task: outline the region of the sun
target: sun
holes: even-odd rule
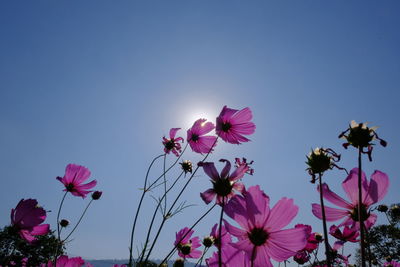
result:
[[[186,113],[185,118],[185,126],[188,128],[190,128],[196,120],[201,119],[206,119],[208,123],[209,122],[213,122],[215,125],[215,120],[217,115],[217,111],[210,108],[206,108],[204,107],[201,109],[196,109],[192,112],[190,112]]]

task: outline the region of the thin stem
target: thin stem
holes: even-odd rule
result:
[[[372,265],[372,256],[370,242],[368,231],[366,228],[365,229],[365,234],[367,243],[368,257],[369,267],[373,266]],[[364,224],[363,223],[363,227],[365,227]]]
[[[168,216],[164,216],[160,226],[151,246],[149,251],[145,260],[145,262],[147,262],[154,247],[158,238],[165,223],[167,219],[169,214],[170,214],[174,207],[177,202],[190,182],[191,181],[198,170],[200,166],[198,163],[195,169],[188,180],[183,187],[174,201],[170,208],[166,214]],[[207,159],[211,152],[218,139],[218,136],[215,141],[211,147],[210,150],[205,156],[201,162],[203,162]]]
[[[219,267],[222,267],[222,222],[224,210],[225,202],[225,197],[222,198],[221,210],[219,222],[219,227],[218,232],[219,230],[218,242],[218,261]]]
[[[328,267],[331,267],[330,248],[329,245],[328,234],[327,230],[326,217],[324,203],[323,196],[322,179],[322,175],[323,174],[319,173],[319,183],[320,199],[322,214],[323,228],[324,234],[325,252],[326,256],[327,264]]]
[[[214,209],[217,204],[215,203],[212,207],[197,220],[189,229],[181,238],[177,244],[168,254],[159,265],[159,267],[167,260],[170,256],[171,255],[174,253],[177,248],[177,246],[189,233],[202,219]],[[145,261],[146,262],[148,259],[145,260]]]
[[[68,192],[69,191],[66,191],[63,196],[61,201],[60,204],[57,215],[57,238],[59,243],[61,243],[61,241],[60,234],[61,234],[59,222],[60,222],[59,220],[62,207],[65,199]],[[56,263],[58,255],[59,250],[59,246],[57,244],[54,260],[54,264],[56,267]]]
[[[154,211],[152,219],[149,225],[145,243],[144,242],[144,247],[141,254],[139,262],[141,262],[142,261],[145,254],[146,248],[147,250],[147,245],[149,241],[152,227],[153,227],[154,221],[158,210],[161,205],[163,198],[167,197],[166,196],[172,188],[173,188],[180,178],[184,173],[184,171],[183,170],[179,176],[178,176],[174,182],[169,188],[170,189],[166,190],[162,197],[159,201]],[[166,216],[165,214],[164,217]],[[165,210],[166,212],[166,209]]]
[[[133,244],[134,234],[138,217],[144,197],[147,191],[146,187],[149,173],[152,166],[157,159],[163,156],[164,155],[159,155],[153,159],[147,171],[144,183],[144,186],[142,194],[137,208],[133,224],[131,234],[130,246],[129,249],[130,253],[128,266],[130,267],[134,266],[132,264]]]
[[[358,212],[358,219],[360,226],[360,247],[361,261],[361,265],[362,267],[366,267],[365,250],[365,243],[364,245],[365,238],[364,233],[364,229],[363,224],[364,226],[364,221],[362,215],[362,208],[363,210],[362,200],[362,157],[361,159],[362,153],[362,147],[359,147],[358,160]]]
[[[163,169],[164,176],[163,174],[164,188],[164,216],[166,216],[165,211],[166,213],[167,205],[167,194],[166,196],[167,189],[166,172],[165,174],[166,162],[166,154],[164,154]]]
[[[254,246],[252,251],[251,260],[251,267],[254,267],[254,263],[256,251],[256,246]],[[280,266],[280,263],[279,264]]]
[[[203,251],[202,255],[198,261],[196,263],[194,267],[197,267],[199,264],[201,267],[202,261],[203,259],[209,248],[210,247],[205,247]]]
[[[72,234],[76,229],[82,220],[87,211],[89,207],[93,201],[93,200],[92,198],[84,210],[77,223],[70,233],[67,236],[63,241],[63,242],[67,240]]]

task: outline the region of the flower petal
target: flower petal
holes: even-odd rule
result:
[[[231,168],[231,164],[230,161],[229,161],[225,159],[220,159],[220,162],[225,162],[226,164],[222,171],[221,170],[221,175],[219,176],[223,179],[225,179],[229,176],[229,172]]]
[[[297,251],[302,250],[306,245],[308,236],[306,227],[300,227],[278,231],[269,233],[269,239],[267,240],[266,247],[268,247],[268,252],[272,259],[278,261],[282,261],[286,260],[297,253]]]
[[[324,183],[322,186],[323,193],[323,197],[333,204],[346,209],[351,209],[351,204],[330,190],[328,185]],[[319,193],[319,186],[318,186],[317,189]]]
[[[388,175],[378,170],[374,170],[376,171],[372,174],[371,179],[369,184],[368,193],[364,198],[364,204],[368,205],[369,206],[376,203],[377,202],[382,200],[387,193],[388,192],[389,184],[389,180]]]
[[[268,218],[267,219],[265,223],[271,230],[272,231],[276,231],[281,229],[289,224],[297,214],[298,212],[298,206],[293,204],[294,203],[293,199],[289,199],[285,197],[284,197],[276,203],[274,207],[272,208]]]
[[[326,220],[329,221],[335,221],[343,218],[349,215],[349,211],[340,209],[332,208],[325,206],[325,210]],[[312,204],[312,213],[318,218],[322,220],[322,210],[320,205],[318,204]]]
[[[358,203],[358,168],[353,168],[350,172],[350,173],[347,177],[342,184],[342,186],[347,195],[350,199],[353,205]],[[362,196],[366,196],[368,189],[368,183],[366,180],[365,174],[363,171],[361,175],[362,183]]]
[[[202,193],[200,193],[200,195],[203,201],[207,204],[209,204],[214,198],[216,194],[214,190],[215,189],[209,189],[207,190]]]
[[[203,167],[204,172],[214,181],[216,181],[221,178],[220,177],[218,172],[213,162],[204,162],[199,164],[201,165],[199,166]]]

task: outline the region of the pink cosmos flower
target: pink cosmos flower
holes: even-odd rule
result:
[[[383,266],[386,267],[400,267],[400,262],[394,261],[394,260],[390,262],[385,262]]]
[[[69,258],[68,256],[64,255],[62,255],[57,259],[56,264],[57,267],[80,267],[84,265],[85,265],[85,261],[80,257]],[[54,265],[52,261],[50,259],[47,264],[42,264],[41,267],[53,267]],[[91,265],[87,265],[85,266],[89,266]]]
[[[96,179],[86,184],[82,184],[90,177],[91,173],[86,167],[74,164],[68,164],[66,168],[65,174],[63,178],[57,176],[57,179],[64,184],[65,188],[63,191],[67,191],[73,193],[71,194],[75,196],[79,196],[85,198],[87,194],[91,192],[87,190],[93,188],[97,183]]]
[[[271,258],[276,261],[281,262],[293,256],[300,250],[306,246],[308,236],[306,228],[301,227],[283,230],[281,229],[288,225],[297,214],[298,210],[298,206],[294,205],[292,199],[284,198],[278,201],[272,209],[269,208],[269,197],[257,186],[252,186],[248,190],[243,192],[243,196],[235,195],[228,203],[225,207],[225,213],[239,224],[242,229],[233,226],[225,221],[225,226],[230,234],[238,238],[238,242],[231,245],[236,248],[245,251],[248,260],[254,262],[254,267],[272,267]]]
[[[350,199],[350,202],[345,200],[330,190],[327,184],[322,185],[323,195],[324,199],[344,209],[331,208],[325,206],[326,220],[329,221],[336,221],[340,219],[346,219],[338,226],[349,225],[356,225],[359,229],[358,206],[358,168],[354,168],[343,182],[342,186],[347,195]],[[367,229],[371,227],[376,222],[377,216],[368,210],[370,206],[383,199],[387,192],[389,187],[389,179],[387,175],[380,171],[376,170],[372,175],[370,181],[367,180],[363,171],[362,174],[362,195],[363,199],[362,204],[363,208],[361,212],[364,223]],[[322,215],[321,206],[318,204],[312,204],[312,212],[317,218],[322,219]]]
[[[25,239],[27,242],[31,243],[36,240],[35,236],[44,235],[49,233],[49,224],[42,224],[46,218],[46,212],[43,208],[38,206],[37,200],[33,199],[29,199],[25,200],[20,200],[15,209],[11,209],[11,224],[18,232],[21,238]]]
[[[352,243],[358,242],[357,238],[359,235],[359,231],[355,228],[351,228],[347,226],[344,226],[343,231],[343,233],[340,229],[340,228],[335,225],[332,225],[329,232],[331,235],[340,240],[346,242],[354,242]]]
[[[304,250],[300,250],[302,251],[297,252],[295,256],[293,256],[293,260],[299,264],[303,264],[309,261],[310,260],[310,256],[308,252]]]
[[[242,135],[249,135],[254,133],[256,128],[255,123],[251,122],[252,116],[251,110],[247,107],[239,111],[240,110],[231,109],[224,106],[220,114],[217,118],[216,123],[216,134],[220,137],[226,142],[234,144],[238,144],[250,141],[249,139]]]
[[[196,248],[200,247],[201,243],[199,237],[195,237],[191,238],[191,237],[194,232],[193,230],[190,230],[190,232],[188,227],[186,227],[182,229],[177,233],[176,234],[176,239],[174,243],[178,250],[178,255],[183,258],[200,258],[202,254],[201,250],[196,250]]]
[[[322,238],[317,238],[316,236],[320,234],[313,232],[312,234],[312,228],[310,225],[298,224],[294,226],[296,227],[294,228],[304,227],[306,231],[308,237],[307,239],[307,243],[305,247],[301,250],[304,250],[309,253],[313,252],[314,250],[318,248],[319,244],[320,243],[322,242]]]
[[[222,259],[222,266],[225,267],[250,267],[251,265],[244,252],[235,248],[230,245],[226,244],[224,248],[221,253]],[[217,267],[219,266],[219,262],[218,253],[214,252],[211,258],[206,259],[207,266],[210,267]]]
[[[213,239],[213,243],[217,248],[220,241],[219,235],[219,231],[218,224],[215,224],[212,229],[210,235]],[[224,248],[226,246],[224,245],[231,243],[232,241],[231,235],[229,233],[223,225],[221,230],[222,240],[222,244]]]
[[[232,174],[229,174],[231,168],[231,164],[228,160],[222,159],[219,161],[227,163],[219,175],[218,171],[217,171],[213,162],[200,162],[199,166],[203,167],[204,172],[210,177],[213,187],[200,194],[201,197],[206,204],[209,204],[217,195],[217,202],[220,206],[225,197],[225,202],[235,195],[234,190],[241,192],[243,191],[244,187],[243,183],[242,183],[237,180],[241,179],[248,170],[249,166],[245,165],[240,166],[234,170]]]
[[[210,122],[206,122],[206,119],[199,119],[194,122],[192,127],[187,132],[187,140],[190,146],[194,152],[199,153],[210,153],[216,145],[216,138],[218,137],[212,136],[203,136],[215,128],[214,124]]]
[[[182,142],[184,141],[182,137],[175,138],[177,131],[181,129],[182,128],[171,128],[169,134],[170,136],[168,140],[164,135],[162,144],[164,145],[164,152],[168,154],[171,152],[177,156],[177,158],[182,151],[181,148],[181,144],[178,142]]]

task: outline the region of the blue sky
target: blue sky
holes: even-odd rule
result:
[[[49,212],[47,222],[55,226],[57,208],[62,196],[62,184],[54,179],[62,175],[68,162],[87,166],[104,194],[102,200],[95,203],[68,247],[68,253],[89,258],[124,258],[128,257],[129,233],[144,174],[151,159],[162,152],[161,138],[172,127],[182,127],[181,136],[199,115],[214,121],[224,104],[234,108],[251,107],[257,128],[251,142],[239,146],[220,143],[210,159],[245,157],[254,160],[255,175],[244,179],[246,186],[259,184],[275,204],[282,196],[292,197],[301,209],[293,223],[311,223],[316,231],[322,231],[320,221],[311,215],[311,203],[318,202],[318,195],[305,170],[305,155],[315,146],[331,147],[343,155],[342,166],[350,169],[356,166],[356,150],[343,150],[337,135],[348,126],[350,120],[367,121],[380,127],[377,132],[389,143],[388,148],[376,147],[373,161],[364,163],[368,177],[376,168],[389,174],[391,187],[384,203],[399,202],[399,137],[400,32],[399,1],[124,1],[1,1],[0,6],[0,169],[2,185],[0,189],[0,225],[9,224],[9,212],[21,198],[36,198]],[[177,230],[192,223],[196,217],[207,209],[198,194],[210,187],[207,177],[200,171],[184,198],[195,205],[168,223],[154,256],[163,257],[170,248]],[[73,221],[85,207],[82,199],[68,197],[63,216]],[[341,171],[331,171],[324,179],[342,196],[340,184],[345,177]],[[208,234],[218,215],[217,210],[196,229],[199,236]],[[141,232],[154,203],[149,197],[141,221]],[[196,161],[199,157],[190,152],[184,157]]]

